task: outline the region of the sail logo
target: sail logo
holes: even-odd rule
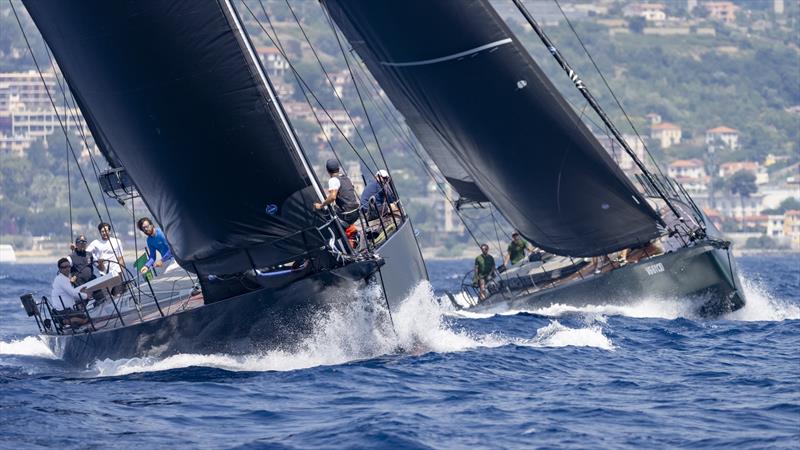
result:
[[[656,274],[665,272],[665,269],[662,263],[659,263],[648,266],[645,267],[646,272],[651,276]]]
[[[274,204],[268,204],[266,207],[266,213],[270,215],[275,215],[278,211],[278,206]]]

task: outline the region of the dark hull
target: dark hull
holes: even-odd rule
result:
[[[744,296],[734,261],[729,249],[717,248],[708,243],[702,243],[693,247],[685,248],[616,269],[606,273],[594,274],[565,285],[533,293],[529,295],[497,294],[470,308],[469,311],[492,312],[512,309],[519,310],[545,307],[556,304],[578,306],[617,304],[621,305],[632,304],[642,299],[674,299],[695,302],[698,308],[697,313],[703,316],[717,316],[741,308],[744,304]]]
[[[42,336],[56,355],[70,363],[83,366],[97,360],[139,357],[162,357],[182,353],[201,353],[247,354],[278,348],[288,350],[309,336],[320,318],[329,311],[359,301],[357,293],[372,283],[381,283],[381,277],[390,279],[391,291],[385,291],[390,304],[397,305],[401,300],[398,295],[406,294],[420,281],[427,278],[420,256],[409,261],[395,261],[382,265],[383,261],[369,261],[351,264],[342,268],[316,274],[294,282],[280,289],[263,289],[160,318],[128,326],[99,331],[76,334]],[[410,225],[407,221],[381,248],[389,255],[403,255],[410,258],[420,253]]]

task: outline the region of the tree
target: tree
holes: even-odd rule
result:
[[[646,25],[646,19],[641,16],[636,16],[629,19],[628,26],[632,33],[641,34]]]
[[[728,188],[733,195],[739,195],[742,213],[741,229],[744,230],[744,199],[750,197],[750,195],[757,192],[756,177],[752,172],[745,170],[739,170],[730,177],[727,182]]]

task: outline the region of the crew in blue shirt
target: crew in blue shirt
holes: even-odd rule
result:
[[[146,273],[154,266],[159,267],[163,266],[163,261],[169,260],[173,257],[165,236],[161,229],[154,226],[152,222],[148,217],[138,219],[137,226],[147,237],[146,241],[148,249],[149,258],[145,265],[141,270],[142,275]],[[161,260],[156,262],[156,252],[161,253]]]
[[[388,205],[396,201],[396,199],[391,187],[389,173],[385,170],[378,170],[374,179],[369,182],[365,187],[362,193],[360,201],[362,212],[366,215],[368,220],[374,219],[383,214],[387,211]],[[374,206],[370,208],[370,199],[374,197]]]

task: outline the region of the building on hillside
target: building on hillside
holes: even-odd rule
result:
[[[330,109],[326,112],[318,112],[317,117],[322,127],[321,132],[314,136],[314,142],[324,142],[329,139],[333,141],[345,138],[349,139],[356,133],[356,127],[361,125],[362,121],[361,117],[355,116],[350,116],[345,110],[339,109]],[[316,119],[313,120],[316,124]]]
[[[706,144],[710,145],[719,142],[723,142],[731,150],[737,150],[739,147],[739,131],[725,126],[719,126],[706,131]]]
[[[702,208],[706,216],[714,225],[717,229],[721,230],[723,225],[723,221],[721,213],[717,210],[709,207]]]
[[[52,105],[48,92],[55,94],[56,90],[56,76],[51,72],[45,72],[40,76],[38,72],[32,70],[25,72],[12,72],[0,73],[0,111],[9,111],[13,108],[19,108],[21,103],[26,110],[52,110]],[[46,84],[41,83],[43,77]]]
[[[784,0],[773,0],[773,11],[776,15],[780,15],[784,13],[785,8],[784,7]]]
[[[771,238],[778,240],[782,240],[784,236],[784,214],[767,215],[766,235]]]
[[[645,115],[645,118],[648,119],[649,123],[652,125],[660,124],[662,122],[662,118],[660,114],[656,113],[649,113]]]
[[[277,48],[269,46],[261,46],[256,49],[257,54],[269,76],[274,77],[279,76],[283,76],[287,69],[289,69],[289,64]]]
[[[658,142],[661,148],[665,149],[677,144],[681,143],[682,131],[679,125],[667,122],[661,122],[651,126],[651,131],[650,136],[653,141]]]
[[[668,175],[683,186],[691,195],[702,195],[708,192],[708,186],[710,182],[710,178],[707,174],[702,160],[696,159],[688,160],[677,160],[671,163],[668,167]]]
[[[685,178],[698,179],[705,178],[707,175],[703,161],[699,159],[691,159],[687,160],[676,160],[669,164],[668,169],[668,175],[673,178]]]
[[[351,76],[349,70],[343,70],[338,72],[333,73],[331,77],[332,83],[337,96],[342,97],[344,94],[345,88],[350,85]]]
[[[737,195],[734,195],[727,191],[716,194],[715,199],[716,207],[724,218],[729,218],[741,221],[743,217],[755,216],[759,215],[763,209],[763,199],[764,195],[761,193],[755,193],[745,198],[741,198]]]
[[[627,6],[623,11],[623,16],[628,17],[642,17],[649,22],[660,22],[666,20],[665,6],[660,3],[634,3]]]
[[[711,19],[721,21],[727,23],[734,23],[736,20],[736,11],[740,8],[730,1],[715,1],[713,2],[706,2],[701,5],[709,12],[709,16]]]
[[[603,135],[596,135],[595,137],[612,157],[615,162],[625,171],[637,171],[638,168],[633,160],[618,141],[613,136]],[[623,134],[623,138],[640,161],[646,161],[646,152],[645,143],[638,136],[629,134]]]
[[[721,164],[719,170],[719,176],[723,178],[729,177],[738,172],[743,170],[752,173],[756,178],[756,184],[761,185],[765,184],[769,182],[769,175],[766,168],[756,162],[746,161],[738,161],[736,162],[730,162]]]
[[[784,214],[783,234],[788,238],[791,248],[796,250],[800,248],[800,210],[788,210]]]
[[[62,133],[62,123],[67,131],[77,136],[90,136],[90,132],[79,110],[75,108],[69,108],[57,107],[55,113],[50,106],[48,109],[28,110],[25,104],[15,103],[10,111],[0,111],[0,150],[8,150],[21,155],[35,140],[49,136],[55,132]]]

